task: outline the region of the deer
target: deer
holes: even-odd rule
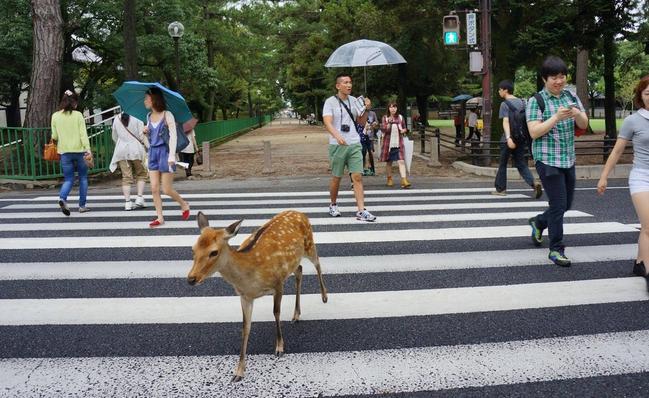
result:
[[[322,303],[327,303],[328,298],[314,241],[312,228],[307,216],[297,211],[288,210],[278,214],[254,232],[235,249],[228,244],[229,240],[237,235],[243,220],[236,221],[224,229],[216,229],[209,227],[209,220],[205,214],[198,212],[197,219],[200,235],[193,247],[193,264],[187,278],[189,285],[198,285],[217,272],[232,286],[240,297],[243,318],[241,347],[239,361],[231,382],[238,382],[243,379],[246,366],[246,352],[248,339],[251,328],[251,321],[254,299],[273,293],[273,312],[276,326],[275,355],[280,358],[284,353],[284,343],[280,321],[280,312],[285,280],[292,274],[295,276],[296,294],[295,306],[292,322],[298,322],[301,314],[300,301],[300,293],[303,271],[300,261],[305,256],[315,267],[320,287]]]

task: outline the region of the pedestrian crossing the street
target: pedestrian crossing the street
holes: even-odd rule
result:
[[[527,220],[546,208],[546,201],[532,199],[530,190],[508,189],[509,196],[490,195],[488,187],[366,191],[366,207],[379,218],[374,224],[356,220],[353,193],[342,191],[338,203],[343,217],[328,216],[328,193],[324,191],[278,192],[196,192],[183,195],[191,205],[192,219],[182,222],[177,204],[165,199],[165,226],[151,230],[147,223],[156,216],[150,199],[146,210],[124,211],[120,194],[90,194],[88,202],[92,212],[63,217],[52,194],[2,198],[0,202],[0,397],[49,396],[139,396],[310,397],[408,394],[431,396],[539,395],[541,391],[562,391],[566,397],[613,379],[635,380],[649,371],[649,317],[644,316],[649,296],[645,279],[631,276],[631,263],[637,251],[638,226],[598,216],[577,204],[566,213],[564,232],[572,268],[557,268],[548,259],[547,241],[542,248],[533,247]],[[245,378],[239,383],[230,383],[238,359],[241,335],[241,304],[234,290],[218,274],[198,287],[186,283],[198,227],[194,217],[199,210],[209,216],[211,226],[219,229],[243,218],[242,230],[229,242],[236,246],[279,211],[291,209],[305,212],[310,218],[329,296],[328,303],[322,303],[314,267],[304,258],[300,322],[290,323],[295,302],[293,277],[285,283],[282,316],[286,354],[278,359],[272,354],[275,336],[272,295],[255,300]]]

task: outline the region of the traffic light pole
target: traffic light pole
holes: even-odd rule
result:
[[[491,50],[491,0],[480,0],[481,18],[481,43],[483,59],[483,77],[482,81],[483,99],[483,112],[482,116],[483,122],[483,136],[485,141],[491,141],[491,131],[492,109],[491,98],[492,100],[492,73]],[[488,157],[486,161],[490,161],[490,157]]]

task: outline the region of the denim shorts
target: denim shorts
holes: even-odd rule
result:
[[[631,195],[641,192],[649,192],[649,169],[644,169],[633,167],[629,175],[628,184],[629,182],[629,188]]]
[[[158,171],[164,173],[171,173],[175,172],[175,165],[170,169],[168,161],[169,153],[168,149],[166,145],[159,146],[151,146],[149,149],[149,160],[148,167],[149,171]]]

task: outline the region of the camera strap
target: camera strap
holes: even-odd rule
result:
[[[344,107],[351,119],[354,126],[357,124],[355,119],[349,107],[336,95],[336,97],[340,104]],[[342,120],[341,123],[342,125]]]

